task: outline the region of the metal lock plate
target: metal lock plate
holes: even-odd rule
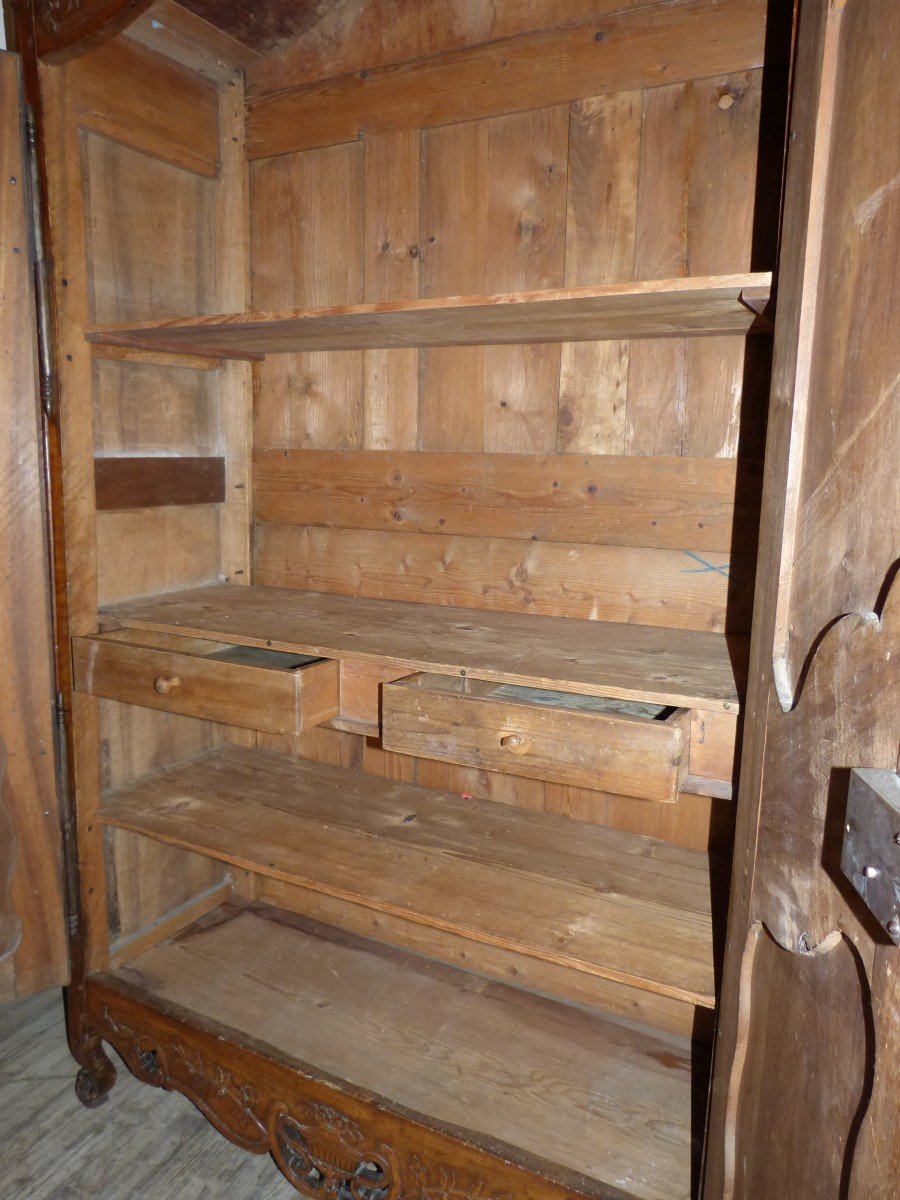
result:
[[[880,924],[895,944],[900,945],[900,776],[895,772],[883,770],[853,769],[851,773],[841,864],[842,870]]]

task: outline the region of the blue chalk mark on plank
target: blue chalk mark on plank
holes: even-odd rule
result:
[[[726,578],[730,577],[729,573],[730,563],[719,565],[710,563],[697,554],[686,550],[682,553],[701,565],[697,567],[683,569],[682,573],[717,573]]]

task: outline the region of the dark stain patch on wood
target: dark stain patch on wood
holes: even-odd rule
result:
[[[99,512],[164,506],[221,503],[225,498],[225,462],[221,457],[116,457],[95,459],[96,508]]]

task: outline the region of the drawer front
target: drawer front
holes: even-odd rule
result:
[[[141,634],[114,634],[72,639],[75,689],[108,699],[268,732],[294,734],[334,717],[339,710],[339,667],[338,662],[199,642],[195,639],[148,635],[146,639],[157,644],[141,644]]]
[[[382,737],[384,749],[656,801],[674,802],[687,769],[690,728],[690,710],[670,709],[656,717],[597,711],[598,701],[588,697],[574,697],[532,689],[503,687],[478,681],[423,675],[383,686]]]

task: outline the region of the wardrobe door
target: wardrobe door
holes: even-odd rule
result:
[[[873,880],[896,887],[900,823],[885,796],[897,788],[900,586],[895,579],[900,538],[897,261],[900,250],[900,144],[895,131],[900,102],[900,7],[895,0],[804,0],[800,9],[780,270],[765,492],[735,861],[706,1180],[706,1197],[813,1199],[895,1197],[900,1175],[900,1125],[896,1103],[900,955],[892,900],[880,904]],[[868,788],[859,768],[876,769],[881,792]]]
[[[60,825],[55,776],[52,647],[37,358],[37,330],[33,289],[33,248],[29,228],[29,174],[26,162],[19,58],[11,53],[0,53],[0,1002],[68,982],[68,955],[64,924]]]

